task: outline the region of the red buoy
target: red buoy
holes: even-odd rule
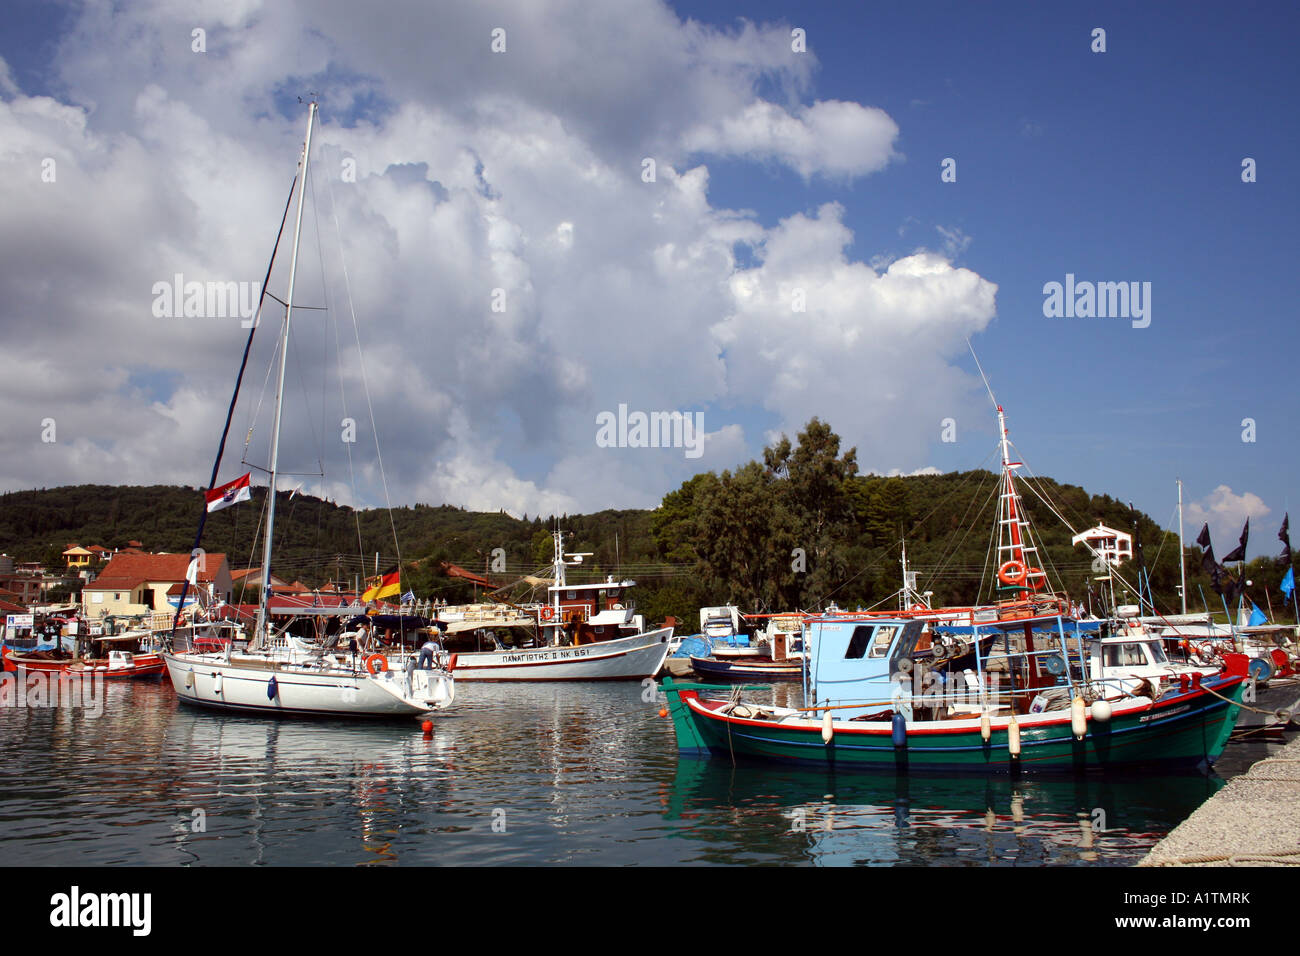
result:
[[[423,735],[426,739],[432,737],[433,726],[433,722],[429,720],[425,720],[422,724],[422,729]]]

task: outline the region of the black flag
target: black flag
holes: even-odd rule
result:
[[[1212,580],[1212,586],[1216,593],[1222,595],[1222,569],[1215,560],[1207,522],[1195,542],[1203,549],[1202,566],[1202,571],[1210,576]]]
[[[1241,535],[1239,541],[1239,546],[1223,558],[1223,563],[1240,562],[1244,561],[1249,532],[1249,518],[1247,518]]]
[[[1195,541],[1203,549],[1202,564],[1202,571],[1208,574],[1212,574],[1217,567],[1215,560],[1208,527],[1208,523],[1206,523]]]
[[[1283,516],[1285,517],[1277,537],[1284,543],[1284,550],[1279,559],[1285,566],[1290,567],[1292,563],[1292,553],[1291,544],[1289,538],[1289,512]]]

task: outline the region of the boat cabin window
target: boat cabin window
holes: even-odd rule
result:
[[[1137,643],[1103,644],[1103,665],[1107,667],[1126,666],[1142,666],[1148,663],[1141,644]]]
[[[882,625],[877,627],[869,654],[870,658],[882,658],[886,656],[898,630],[897,626]]]
[[[866,658],[876,659],[885,657],[899,629],[897,625],[859,625],[854,630],[845,655],[845,660]]]
[[[568,590],[570,591],[566,591],[565,598],[567,600],[573,600],[577,599],[577,592],[573,590]]]
[[[847,647],[845,659],[861,659],[865,656],[873,629],[871,626],[860,626],[856,627]]]
[[[1167,664],[1168,660],[1162,645],[1159,641],[1147,642],[1147,645],[1152,663],[1160,665]]]
[[[925,622],[919,621],[913,621],[903,626],[901,635],[891,659],[891,669],[896,668],[897,662],[906,657],[910,658],[914,651],[925,628]]]

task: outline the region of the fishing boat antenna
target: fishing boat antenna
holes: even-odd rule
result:
[[[991,386],[984,372],[968,336],[965,341],[972,356],[988,393],[993,406],[998,407],[998,403],[991,389]]]

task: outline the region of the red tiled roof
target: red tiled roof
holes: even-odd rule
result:
[[[188,554],[178,553],[147,554],[138,552],[124,551],[113,557],[96,579],[82,590],[129,590],[147,581],[168,582],[180,582],[185,580],[191,558]],[[198,573],[198,581],[213,582],[218,571],[225,563],[226,555],[209,553]]]
[[[490,586],[490,582],[484,577],[477,575],[449,562],[440,562],[441,568],[447,576],[461,578],[482,586]]]

